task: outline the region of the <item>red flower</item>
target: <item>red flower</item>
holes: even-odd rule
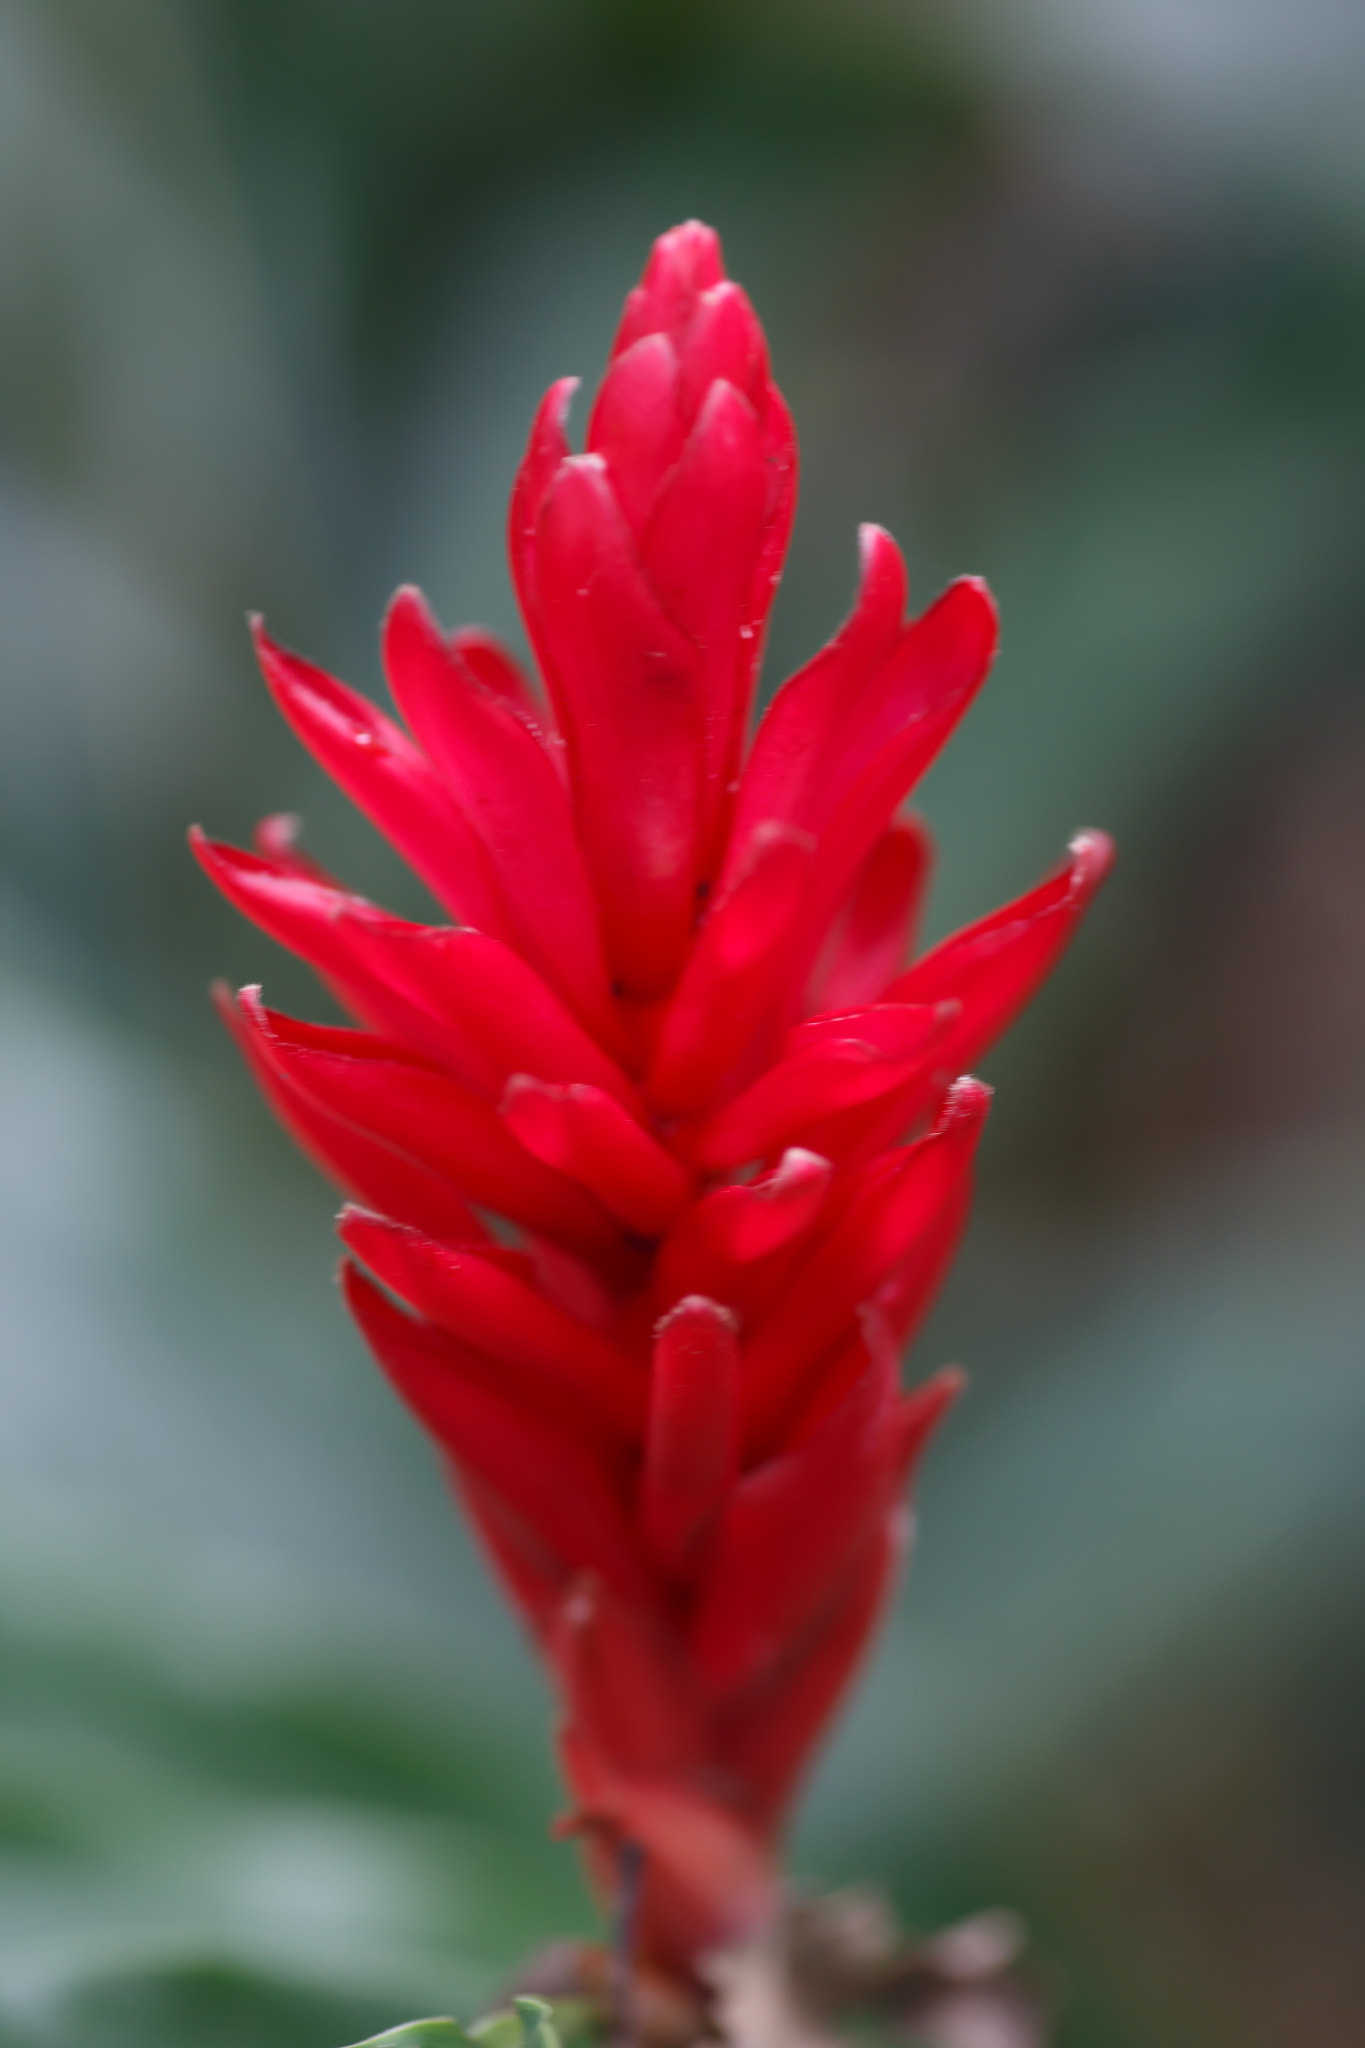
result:
[[[904,564],[887,533],[863,530],[860,593],[841,633],[780,691],[745,753],[754,680],[795,503],[795,442],[757,320],[708,229],[692,222],[661,238],[626,311],[579,455],[564,435],[572,382],[547,394],[511,499],[515,583],[550,702],[486,633],[444,633],[414,589],[398,593],[383,629],[384,668],[407,728],[256,630],[265,678],[295,733],[427,882],[454,922],[407,924],[344,890],[298,852],[286,821],[267,821],[251,854],[193,837],[199,859],[234,904],[315,967],[357,1027],[309,1026],[265,1009],[253,989],[223,1006],[247,1060],[286,1126],[358,1205],[342,1212],[346,1297],[387,1374],[445,1452],[492,1560],[550,1664],[564,1704],[563,1761],[601,1883],[610,1891],[622,1843],[645,1850],[642,1938],[654,1958],[678,1967],[761,1924],[775,1902],[773,1845],[801,1772],[864,1647],[903,1544],[902,1496],[924,1444],[958,1388],[949,1372],[903,1394],[897,1356],[927,1309],[960,1235],[989,1090],[961,1073],[1006,1027],[1057,959],[1111,860],[1108,840],[1086,832],[1040,887],[905,967],[930,858],[923,826],[897,809],[970,705],[993,656],[996,618],[984,585],[966,578],[907,624]]]

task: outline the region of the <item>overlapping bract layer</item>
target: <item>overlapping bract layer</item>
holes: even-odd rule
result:
[[[898,809],[972,700],[995,649],[994,611],[983,585],[966,579],[907,623],[904,565],[889,535],[865,529],[859,593],[846,626],[778,695],[744,754],[754,678],[795,501],[795,442],[752,308],[723,272],[716,237],[695,222],[661,238],[626,311],[580,455],[565,439],[570,383],[554,386],[539,413],[511,504],[511,560],[549,703],[485,633],[444,633],[414,590],[397,594],[383,632],[385,671],[405,725],[256,631],[265,677],[293,730],[428,884],[455,923],[410,924],[349,893],[298,852],[286,820],[267,821],[250,853],[194,838],[200,861],[237,907],[313,965],[355,1026],[310,1026],[269,1011],[251,989],[222,1006],[246,1058],[284,1123],[353,1201],[341,1218],[346,1296],[386,1373],[444,1450],[498,1572],[549,1662],[564,1701],[563,1758],[591,1855],[608,1891],[624,1841],[646,1851],[642,1935],[655,1958],[678,1967],[759,1925],[774,1905],[773,1844],[801,1771],[871,1631],[902,1543],[902,1500],[918,1455],[957,1387],[950,1373],[903,1394],[896,1364],[954,1254],[989,1091],[962,1073],[1006,1027],[1058,958],[1110,861],[1103,835],[1081,834],[1061,868],[1030,894],[907,965],[930,861],[924,828]]]

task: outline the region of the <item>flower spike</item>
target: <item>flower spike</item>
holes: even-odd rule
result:
[[[403,724],[254,628],[265,681],[298,737],[430,887],[442,921],[409,922],[347,890],[300,850],[294,820],[267,819],[250,853],[192,834],[204,872],[256,926],[309,962],[351,1022],[311,1026],[267,1009],[254,988],[217,1001],[253,1076],[296,1141],[344,1192],[342,1292],[383,1371],[437,1445],[502,1587],[523,1618],[561,1700],[560,1754],[591,1876],[614,1901],[626,1846],[643,1854],[637,1938],[649,1966],[695,1981],[708,1950],[761,1934],[777,1912],[779,1835],[807,1763],[861,1660],[907,1545],[906,1489],[962,1378],[948,1371],[902,1393],[898,1352],[922,1323],[963,1233],[990,1090],[962,1070],[985,1053],[1058,962],[1113,857],[1103,833],[1081,833],[1063,866],[1020,899],[914,957],[932,850],[923,824],[900,808],[973,701],[995,654],[996,612],[984,584],[967,577],[910,617],[904,560],[882,528],[862,529],[858,591],[847,621],[748,729],[756,679],[795,504],[796,441],[759,322],[709,227],[689,221],[659,239],[626,308],[578,450],[568,435],[574,379],[556,382],[540,405],[512,492],[507,541],[535,675],[479,628],[447,633],[415,589],[399,590],[383,627],[383,662]]]

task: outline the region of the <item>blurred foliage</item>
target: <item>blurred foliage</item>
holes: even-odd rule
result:
[[[1066,1991],[1068,2048],[1355,2048],[1365,2003],[1365,1508],[1365,1090],[1365,128],[1365,15],[1334,0],[1013,0],[218,0],[0,0],[0,1130],[0,1254],[6,1342],[0,1470],[0,2048],[334,2048],[420,2011],[475,2012],[538,1939],[593,1925],[568,1849],[543,1837],[555,1800],[542,1693],[410,1427],[393,1409],[328,1294],[329,1202],[254,1101],[202,1000],[210,973],[259,977],[285,1006],[316,1006],[305,978],[213,900],[182,848],[188,818],[240,839],[264,810],[299,808],[322,858],[402,909],[412,886],[293,748],[252,675],[240,615],[259,605],[286,639],[376,689],[375,621],[393,583],[420,578],[446,616],[518,631],[500,551],[506,490],[533,405],[552,375],[594,371],[651,235],[689,212],[715,219],[764,316],[803,438],[804,500],[768,675],[809,653],[848,601],[859,517],[898,531],[921,594],[962,568],[987,572],[1005,608],[1000,675],[926,791],[944,851],[935,930],[1021,888],[1079,822],[1114,826],[1125,861],[1076,957],[1003,1054],[978,1225],[921,1359],[965,1358],[977,1387],[923,1486],[923,1547],[901,1615],[808,1803],[795,1863],[814,1877],[879,1876],[920,1926],[1007,1899]]]

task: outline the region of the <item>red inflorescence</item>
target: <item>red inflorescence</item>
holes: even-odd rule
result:
[[[444,631],[414,589],[399,591],[383,629],[384,670],[406,727],[256,630],[264,676],[293,731],[430,886],[452,923],[410,924],[345,891],[296,848],[289,820],[267,820],[249,853],[193,836],[198,858],[233,904],[316,969],[356,1027],[306,1025],[265,1008],[254,989],[222,1004],[242,1052],[284,1124],[355,1203],[341,1215],[346,1299],[386,1373],[445,1453],[496,1570],[546,1658],[563,1701],[562,1757],[594,1871],[610,1896],[624,1844],[643,1850],[642,1942],[672,1968],[760,1927],[775,1905],[774,1843],[801,1772],[872,1631],[904,1540],[903,1497],[920,1452],[958,1387],[950,1372],[902,1393],[897,1356],[924,1315],[961,1235],[989,1089],[964,1074],[1025,1004],[1064,948],[1112,858],[1102,834],[1081,833],[1058,871],[1017,901],[906,965],[930,862],[924,826],[897,810],[973,700],[995,650],[995,611],[982,583],[965,578],[907,623],[904,563],[885,531],[864,529],[856,605],[837,637],[782,688],[746,746],[755,677],[795,501],[796,445],[758,322],[709,229],[692,222],[660,238],[626,310],[579,455],[565,437],[572,381],[554,385],[540,409],[511,500],[510,547],[517,590],[548,699],[488,634]]]

